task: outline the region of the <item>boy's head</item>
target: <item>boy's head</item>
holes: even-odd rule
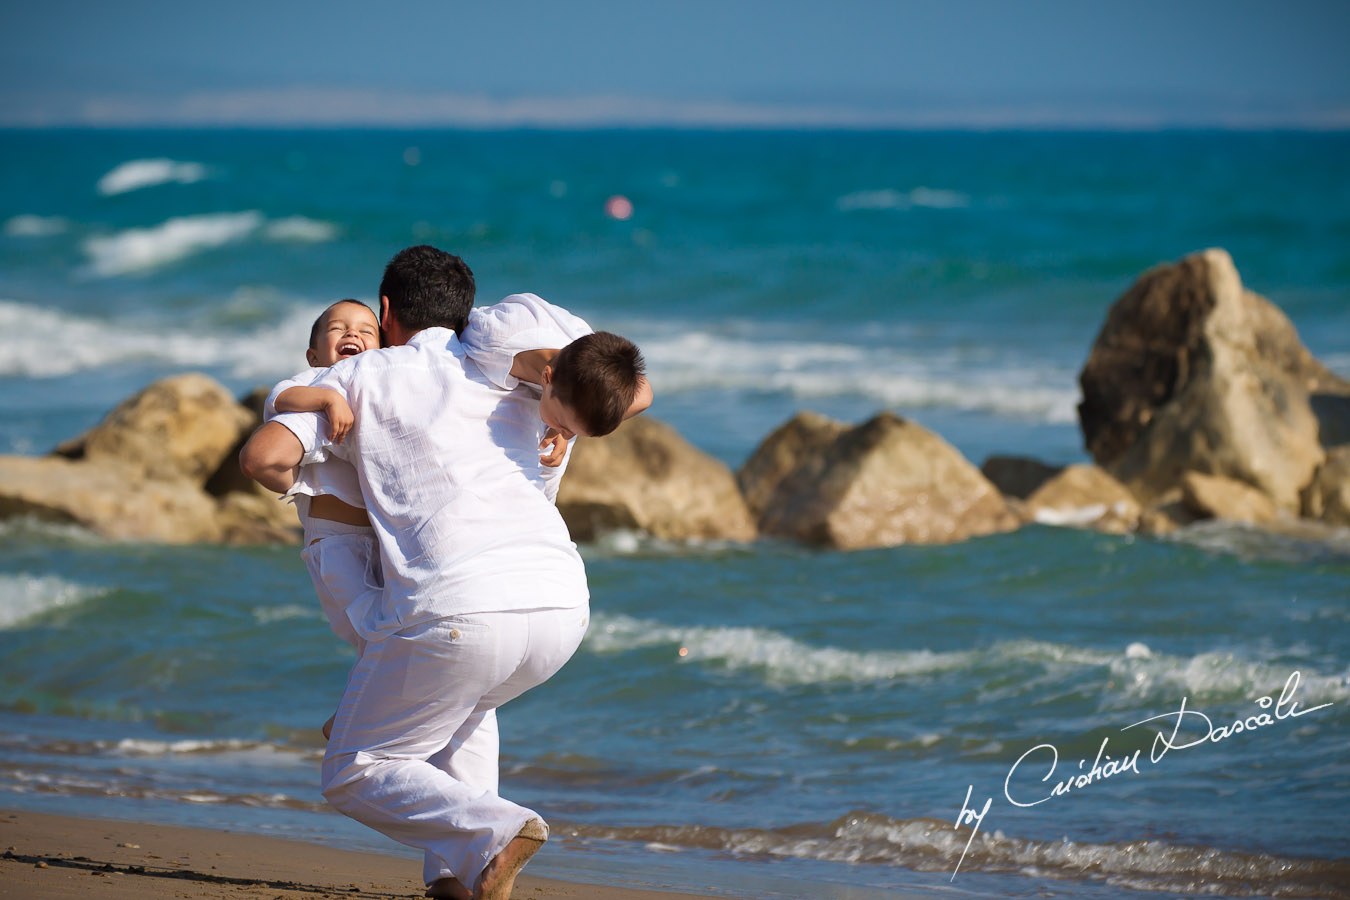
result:
[[[475,284],[471,269],[458,257],[428,245],[418,245],[401,250],[387,264],[379,289],[380,298],[387,301],[387,315],[393,318],[406,334],[437,326],[450,328],[458,333],[466,326],[475,295]],[[389,322],[381,321],[386,330],[391,326]]]
[[[623,337],[607,332],[597,332],[579,338],[561,349],[544,371],[544,389],[540,404],[540,414],[545,423],[569,439],[574,436],[603,436],[615,430],[634,401],[646,365],[637,346]]]
[[[342,359],[380,346],[378,318],[365,304],[353,299],[344,299],[332,304],[317,318],[312,327],[306,358],[311,367],[328,367]]]

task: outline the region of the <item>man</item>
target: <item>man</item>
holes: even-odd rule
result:
[[[429,896],[481,900],[508,899],[517,872],[548,837],[547,826],[536,813],[498,796],[495,708],[548,679],[572,655],[586,630],[589,600],[583,564],[561,518],[541,488],[538,449],[541,432],[539,400],[524,387],[509,391],[496,387],[466,355],[457,334],[467,321],[474,294],[473,274],[459,258],[428,246],[406,248],[390,262],[380,287],[381,319],[387,346],[336,363],[316,385],[339,391],[356,416],[345,442],[325,449],[353,462],[381,549],[385,592],[357,629],[370,641],[348,679],[323,764],[323,794],[339,810],[395,839],[424,850]],[[266,485],[285,483],[293,466],[324,451],[324,421],[315,413],[280,415],[257,432],[240,454],[243,471]],[[630,379],[636,392],[640,371]]]

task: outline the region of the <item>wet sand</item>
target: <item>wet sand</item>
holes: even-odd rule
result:
[[[234,900],[312,900],[341,897],[362,900],[422,897],[419,863],[411,859],[343,850],[327,846],[253,834],[218,832],[184,827],[49,815],[0,809],[0,897],[17,900],[98,896],[102,900],[165,900],[183,898],[230,898]],[[527,873],[518,877],[513,900],[699,900],[694,895],[572,883],[532,877]]]

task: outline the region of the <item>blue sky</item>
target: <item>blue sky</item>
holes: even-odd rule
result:
[[[757,1],[493,3],[242,0],[222,4],[42,1],[0,8],[0,124],[379,125],[759,125],[868,127],[1187,126],[1350,128],[1350,2],[1215,0],[1134,0],[1128,3],[968,0],[939,2]]]

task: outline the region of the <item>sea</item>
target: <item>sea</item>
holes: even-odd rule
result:
[[[1112,303],[1147,268],[1213,246],[1230,251],[1247,287],[1278,303],[1322,362],[1350,377],[1350,134],[1283,132],[1090,132],[33,130],[0,132],[0,453],[38,455],[95,424],[123,399],[167,374],[204,371],[240,395],[301,370],[310,322],[336,298],[374,301],[383,265],[401,247],[426,242],[462,255],[476,274],[480,304],[529,290],[641,345],[657,397],[650,413],[735,470],[776,426],[803,409],[856,423],[889,409],[936,432],[977,465],[996,453],[1062,464],[1088,461],[1076,418],[1077,376]],[[744,898],[1350,897],[1350,530],[1303,537],[1209,522],[1158,539],[1037,525],[952,545],[837,552],[782,541],[669,543],[619,531],[583,545],[594,618],[578,654],[552,680],[502,709],[502,793],[545,814],[555,834],[529,871],[558,878]],[[353,652],[328,631],[295,546],[173,546],[112,542],[71,526],[11,517],[0,522],[0,807],[255,832],[385,852],[416,854],[331,811],[319,793],[320,726],[336,705]]]

